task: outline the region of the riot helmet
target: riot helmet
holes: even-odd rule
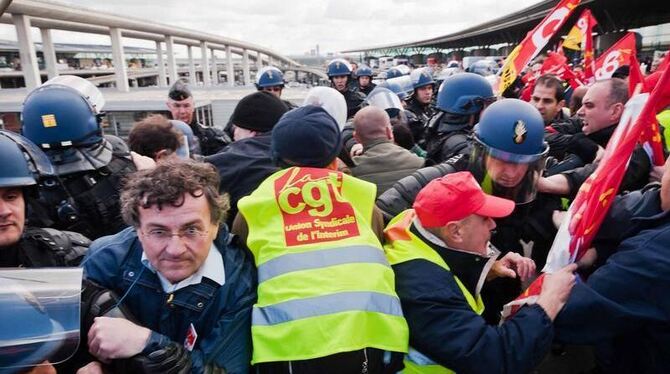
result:
[[[340,76],[350,76],[352,71],[351,66],[346,60],[339,58],[331,60],[327,67],[327,74],[329,78]]]
[[[373,73],[371,68],[365,65],[362,65],[355,71],[356,77],[365,77],[363,76],[372,77],[373,75]]]
[[[432,76],[432,72],[430,68],[425,67],[417,69],[411,72],[410,76],[412,81],[413,87],[415,90],[421,87],[429,85],[434,85],[435,82]]]
[[[48,81],[28,94],[22,109],[23,134],[34,143],[43,149],[53,149],[93,145],[103,140],[100,123],[103,116],[104,99],[100,91],[95,86],[85,79],[74,76],[59,76]]]
[[[0,187],[24,187],[36,185],[36,180],[34,172],[30,170],[28,157],[24,153],[22,149],[11,139],[4,135],[4,130],[0,134],[0,158],[4,164],[0,172]]]
[[[392,91],[397,94],[400,100],[406,100],[410,98],[414,91],[414,88],[410,76],[399,76],[399,77],[388,79],[384,82],[386,87]]]
[[[268,87],[276,87],[278,86],[283,88],[285,83],[284,83],[282,71],[277,68],[273,66],[268,66],[262,68],[258,71],[255,84],[258,90]]]
[[[404,109],[400,100],[397,94],[385,87],[376,86],[367,96],[365,101],[368,105],[377,107],[385,110],[391,118],[397,117]]]
[[[347,106],[344,97],[335,89],[328,87],[314,87],[308,92],[307,96],[300,107],[311,105],[314,106],[322,107],[338,124],[340,131],[344,128],[347,118]]]
[[[386,73],[386,79],[390,79],[410,74],[410,69],[408,66],[404,65],[400,65],[390,68]]]
[[[544,122],[538,110],[528,103],[517,99],[504,99],[491,105],[482,113],[480,121],[474,128],[474,146],[470,161],[472,170],[483,174],[482,186],[485,191],[499,196],[513,200],[518,204],[530,203],[535,198],[537,190],[537,182],[543,171],[549,148],[544,139]]]
[[[0,186],[4,187],[12,185],[9,179],[19,176],[23,176],[23,164],[27,167],[33,181],[39,181],[44,178],[52,178],[56,176],[56,172],[47,155],[37,146],[25,137],[13,132],[6,130],[0,130],[0,140],[3,144],[0,148],[0,158],[5,162],[7,167],[2,169],[0,179],[6,177],[5,182],[0,182]],[[34,183],[29,183],[26,185],[34,185]],[[24,163],[19,163],[20,159]],[[17,169],[13,168],[20,168],[21,172]]]
[[[472,73],[459,73],[446,78],[440,86],[437,96],[437,108],[442,111],[455,115],[465,116],[479,113],[489,104],[495,100],[491,85],[482,76]]]

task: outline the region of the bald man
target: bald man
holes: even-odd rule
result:
[[[353,118],[354,132],[354,139],[363,146],[363,154],[351,158],[355,166],[350,169],[353,175],[361,179],[374,183],[377,187],[377,197],[400,179],[411,174],[418,169],[424,166],[424,159],[399,146],[394,143],[392,128],[388,114],[380,108],[369,106],[362,109]]]

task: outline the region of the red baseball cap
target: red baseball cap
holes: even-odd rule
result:
[[[449,222],[461,220],[472,214],[488,217],[497,218],[508,216],[514,209],[515,205],[514,201],[489,195],[484,192],[470,172],[450,173],[443,177],[432,180],[417,195],[413,207],[422,225],[428,228],[444,226]]]

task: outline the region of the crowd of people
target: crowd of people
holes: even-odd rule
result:
[[[126,140],[102,133],[104,97],[84,79],[65,76],[52,79],[28,94],[22,110],[22,135],[0,130],[0,268],[82,267],[83,275],[79,349],[65,362],[50,362],[51,349],[38,345],[8,357],[0,346],[0,364],[15,372],[140,373],[462,373],[666,372],[670,362],[670,247],[663,238],[670,235],[670,164],[655,168],[646,149],[639,144],[632,154],[623,182],[590,251],[582,260],[545,276],[538,297],[509,318],[501,319],[502,307],[517,297],[542,270],[568,203],[598,165],[630,97],[625,77],[606,79],[574,89],[552,74],[536,76],[527,99],[496,93],[491,80],[471,72],[457,72],[438,82],[431,68],[396,67],[375,83],[372,68],[336,58],[326,66],[332,87],[314,87],[300,107],[281,98],[285,82],[281,70],[269,66],[257,72],[256,91],[240,100],[225,128],[205,127],[194,116],[193,94],[187,81],[179,80],[168,91],[166,104],[172,116],[150,115],[135,124]],[[56,336],[47,307],[26,299],[27,307],[44,311],[11,331],[22,336]]]

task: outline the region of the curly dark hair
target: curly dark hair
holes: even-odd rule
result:
[[[219,190],[220,176],[212,164],[190,160],[178,160],[160,163],[153,169],[139,171],[132,174],[125,184],[121,194],[121,209],[124,222],[129,225],[136,227],[140,227],[139,214],[140,207],[145,208],[157,205],[160,210],[163,205],[170,205],[174,207],[183,206],[186,192],[194,197],[206,196],[209,205],[211,222],[217,224],[223,222],[230,207],[228,194],[220,195]]]
[[[174,152],[180,147],[183,141],[183,136],[166,117],[158,114],[154,114],[149,116],[142,120],[135,123],[128,136],[128,143],[130,150],[142,155],[154,158],[158,152],[165,149]]]

